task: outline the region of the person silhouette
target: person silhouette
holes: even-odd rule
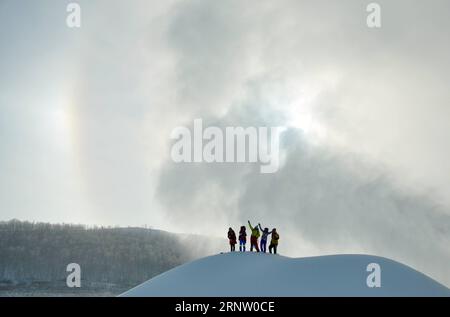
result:
[[[228,233],[228,237],[230,245],[231,252],[234,252],[235,250],[235,246],[237,242],[236,241],[236,235],[233,229],[230,226]]]
[[[271,254],[273,249],[275,255],[276,253],[277,255],[277,248],[279,239],[279,235],[276,230],[276,228],[273,228],[272,233],[270,246],[269,244],[269,251]]]
[[[250,250],[252,253],[253,249],[254,247],[258,253],[259,251],[258,243],[258,239],[260,235],[260,233],[258,227],[253,227],[250,222],[249,220],[248,223],[248,224],[251,231],[251,236],[250,240],[251,244]]]
[[[246,239],[247,235],[245,226],[241,226],[239,234],[239,248],[240,252],[245,252],[246,250]]]
[[[266,226],[266,228],[262,229],[261,224],[258,224],[259,228],[260,229],[262,233],[260,242],[260,246],[261,252],[266,253],[266,251],[268,235],[272,234],[272,231],[269,232],[269,230]]]

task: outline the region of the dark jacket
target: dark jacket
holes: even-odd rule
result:
[[[247,235],[245,230],[241,230],[239,233],[239,241],[247,242],[246,241],[246,239]]]
[[[228,234],[228,239],[230,240],[230,244],[236,244],[236,235],[234,231],[235,230],[231,230],[231,232],[229,229]]]

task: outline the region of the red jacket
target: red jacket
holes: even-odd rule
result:
[[[232,230],[233,231],[229,231],[228,234],[228,239],[230,240],[230,244],[236,244],[236,235],[234,231]]]

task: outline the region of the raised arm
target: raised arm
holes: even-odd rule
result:
[[[260,222],[258,225],[260,230],[263,231],[263,227],[262,229]]]
[[[251,231],[253,231],[254,228],[252,226],[249,220],[248,223],[248,224]]]

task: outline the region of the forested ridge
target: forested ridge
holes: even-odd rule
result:
[[[88,227],[83,225],[36,223],[13,220],[6,222],[0,222],[0,284],[9,285],[24,283],[56,282],[61,283],[66,280],[67,275],[66,268],[69,263],[76,263],[80,265],[82,281],[92,283],[123,285],[135,285],[179,265],[192,260],[200,256],[204,256],[214,252],[212,247],[206,243],[204,238],[196,236],[179,235],[158,230],[143,228]]]

